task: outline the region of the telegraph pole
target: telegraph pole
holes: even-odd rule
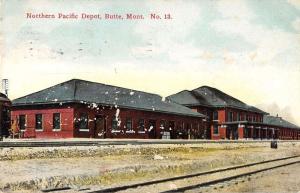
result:
[[[2,89],[5,95],[8,97],[8,90],[9,84],[8,79],[2,79]]]

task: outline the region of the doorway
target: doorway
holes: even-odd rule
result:
[[[94,137],[95,138],[105,138],[106,134],[105,125],[105,120],[104,116],[96,116],[95,119]]]
[[[237,126],[233,125],[229,125],[231,126],[227,126],[226,131],[226,138],[229,139],[235,140],[238,139],[238,131]]]
[[[149,138],[155,139],[156,137],[156,121],[154,120],[149,120],[149,130],[148,128],[149,134]]]

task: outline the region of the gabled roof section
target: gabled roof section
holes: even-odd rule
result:
[[[296,129],[300,129],[300,127],[292,123],[291,123],[284,119],[280,117],[267,115],[264,115],[263,119],[263,123],[270,125],[286,128]]]
[[[76,79],[70,80],[51,87],[42,90],[17,99],[13,100],[13,106],[33,105],[40,104],[52,104],[69,102],[84,103],[94,103],[103,105],[114,106],[116,105],[120,107],[126,108],[130,108],[142,110],[163,112],[167,113],[199,117],[206,117],[199,113],[195,112],[184,106],[170,102],[166,102],[162,101],[162,97],[156,94],[148,93],[140,91],[104,84],[82,80]]]
[[[170,101],[172,101],[182,105],[188,105],[186,106],[192,105],[190,106],[199,104],[199,102],[197,98],[189,91],[188,90],[184,90],[176,94],[168,96],[166,99]]]
[[[198,105],[202,106],[215,107],[215,108],[220,107],[227,107],[238,108],[244,110],[260,113],[262,113],[266,114],[265,112],[255,107],[247,105],[247,104],[221,91],[215,88],[207,86],[203,86],[190,91],[185,90],[171,96],[167,97],[167,98],[172,101],[186,106],[194,106]]]

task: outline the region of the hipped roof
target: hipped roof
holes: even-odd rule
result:
[[[190,91],[186,90],[184,90],[178,93],[168,96],[167,99],[176,103],[187,106],[204,106],[217,108],[220,107],[226,107],[237,108],[243,110],[259,113],[267,114],[267,113],[253,106],[248,105],[245,103],[219,90],[215,88],[207,86],[202,86],[200,87]]]
[[[98,83],[84,80],[76,79],[70,80],[31,94],[16,99],[12,101],[13,106],[36,105],[41,104],[53,104],[70,102],[81,103],[94,103],[103,105],[123,107],[124,108],[152,111],[181,115],[197,117],[205,117],[205,115],[195,112],[188,108],[184,106],[168,101],[169,102],[162,101],[162,97],[156,94],[149,93],[115,86]]]

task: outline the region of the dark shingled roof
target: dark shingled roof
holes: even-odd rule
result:
[[[294,124],[287,121],[280,117],[271,116],[269,115],[264,115],[263,119],[263,123],[267,124],[268,125],[276,126],[280,127],[296,129],[300,129],[300,127]]]
[[[3,101],[7,102],[10,101],[6,95],[0,92],[0,101],[5,102]]]
[[[218,107],[231,107],[254,112],[267,114],[267,113],[255,107],[251,106],[250,106],[239,100],[215,88],[214,88],[207,86],[203,86],[198,88],[191,91],[189,91],[185,90],[173,95],[168,96],[167,99],[182,105],[189,106],[197,106],[197,105],[217,108]]]
[[[137,109],[149,111],[165,112],[166,113],[197,117],[206,117],[199,113],[195,112],[188,108],[184,106],[171,102],[166,102],[162,101],[162,97],[158,95],[130,89],[113,86],[99,83],[76,79],[71,80],[67,81],[51,87],[28,95],[17,99],[13,100],[13,106],[33,105],[40,104],[52,104],[69,102],[86,103],[93,103],[105,105],[116,105],[120,107],[132,109]]]

